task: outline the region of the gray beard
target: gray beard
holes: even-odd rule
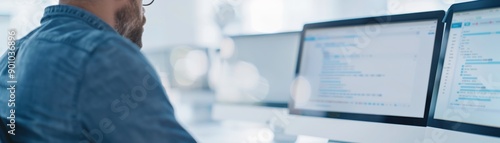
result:
[[[134,43],[140,48],[142,48],[142,42],[143,26],[146,20],[142,21],[141,22],[140,17],[132,15],[131,11],[135,11],[136,9],[132,7],[126,6],[117,12],[115,22],[116,22],[115,29],[119,34],[130,40]]]

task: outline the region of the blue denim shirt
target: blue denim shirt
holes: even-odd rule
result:
[[[195,141],[183,127],[176,121],[173,108],[169,101],[157,75],[151,66],[135,44],[118,34],[114,29],[99,18],[83,9],[66,5],[57,5],[46,8],[40,27],[16,42],[15,78],[9,79],[8,55],[4,54],[0,60],[0,118],[4,125],[9,124],[10,109],[15,109],[15,135],[0,135],[3,140],[7,139],[17,143],[82,143],[92,142],[103,143],[156,143],[160,142],[177,143],[190,143]],[[15,107],[8,107],[11,91],[6,89],[15,85]],[[11,130],[11,126],[7,125],[7,130]],[[18,82],[16,83],[6,81],[14,80]]]

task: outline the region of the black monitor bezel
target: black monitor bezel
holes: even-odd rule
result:
[[[289,103],[289,108],[290,114],[298,115],[319,117],[352,120],[396,124],[418,126],[425,127],[427,124],[428,115],[433,88],[434,80],[437,67],[444,26],[442,22],[445,12],[441,10],[442,11],[435,11],[416,13],[373,17],[327,22],[308,24],[304,25],[301,36],[299,52],[296,69],[296,77],[298,77],[300,72],[300,67],[305,36],[305,32],[310,29],[327,28],[373,24],[385,24],[401,22],[406,22],[426,20],[436,20],[437,22],[436,32],[433,51],[432,60],[430,71],[429,84],[426,97],[425,112],[422,118],[405,117],[381,115],[376,115],[352,113],[325,111],[320,111],[300,109],[295,108],[293,98]]]
[[[453,17],[454,12],[461,12],[477,10],[500,7],[500,1],[496,0],[483,0],[479,1],[461,3],[452,5],[449,9],[444,22],[446,23],[446,29],[444,35],[441,51],[437,74],[434,86],[433,98],[431,104],[431,109],[429,113],[429,127],[433,127],[443,129],[456,131],[475,134],[491,136],[500,137],[500,128],[486,126],[466,123],[444,120],[434,118],[435,109],[437,100],[437,94],[439,90],[440,79],[442,72],[442,65],[443,67],[446,51],[448,38]]]

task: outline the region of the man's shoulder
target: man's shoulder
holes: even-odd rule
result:
[[[57,65],[75,67],[72,69],[80,70],[88,64],[88,60],[95,58],[101,58],[104,62],[94,63],[92,64],[115,64],[122,61],[119,60],[128,58],[135,61],[144,62],[144,58],[140,53],[139,48],[130,41],[125,38],[114,31],[106,30],[100,30],[81,23],[83,21],[58,20],[60,21],[51,21],[44,23],[38,28],[29,33],[28,35],[18,41],[17,46],[19,49],[20,62],[27,63],[36,62],[36,66],[30,68],[35,68],[53,65]],[[70,21],[63,24],[61,21]],[[118,58],[116,55],[124,55]]]
[[[34,40],[48,41],[49,42],[62,44],[78,50],[82,50],[90,53],[100,47],[104,47],[109,46],[114,44],[112,43],[127,43],[128,41],[116,32],[112,31],[108,31],[96,29],[87,25],[88,24],[82,24],[81,21],[74,21],[68,22],[63,24],[58,21],[52,21],[42,25],[42,26],[29,35],[29,39]],[[133,45],[125,44],[123,46],[133,47]]]

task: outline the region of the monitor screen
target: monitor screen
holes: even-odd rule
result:
[[[430,19],[408,20],[395,22],[366,24],[336,27],[305,29],[303,40],[301,60],[297,75],[307,81],[310,90],[309,94],[299,94],[294,101],[294,108],[308,110],[341,113],[348,113],[418,118],[424,118],[426,103],[428,96],[428,90],[433,60],[433,56],[438,29],[439,18]]]
[[[453,13],[450,27],[446,52],[442,69],[441,77],[439,81],[439,87],[434,116],[435,119],[494,127],[500,127],[500,46],[500,8],[491,8],[489,9],[457,12]]]

